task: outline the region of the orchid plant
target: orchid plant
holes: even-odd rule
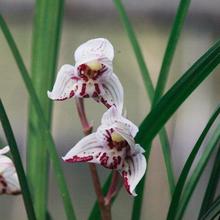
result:
[[[113,72],[113,67],[112,63],[114,55],[113,45],[107,39],[101,38],[98,38],[87,41],[78,47],[75,52],[75,66],[67,65],[62,66],[57,76],[52,92],[48,92],[48,97],[54,100],[60,101],[75,97],[78,111],[84,132],[87,136],[77,143],[63,158],[64,161],[72,163],[79,162],[86,162],[100,164],[106,168],[118,171],[123,178],[124,185],[129,194],[136,196],[135,187],[144,175],[146,168],[146,160],[143,154],[145,150],[138,144],[136,144],[134,138],[138,131],[137,126],[127,119],[122,116],[123,104],[123,88],[118,78]],[[108,109],[103,115],[100,126],[95,133],[90,134],[92,127],[88,122],[85,113],[83,102],[83,98],[92,98],[105,105]],[[116,194],[117,174],[115,173],[114,181],[106,197],[101,200],[105,201],[105,205],[109,205],[112,197]],[[96,171],[91,170],[92,176],[97,176]],[[103,195],[97,192],[97,197],[103,197]],[[98,183],[94,182],[96,188],[100,187]],[[102,208],[101,203],[99,208]]]
[[[3,104],[0,99],[0,120],[9,146],[0,149],[0,194],[13,195],[22,195],[29,220],[44,220],[53,219],[53,210],[48,210],[47,198],[49,185],[48,176],[49,172],[48,165],[50,161],[57,181],[57,185],[62,199],[67,220],[73,220],[77,219],[68,188],[61,163],[88,163],[91,173],[94,189],[97,199],[88,218],[90,220],[109,220],[114,219],[111,208],[123,184],[128,196],[133,199],[133,206],[131,216],[131,220],[140,220],[144,194],[147,165],[151,150],[153,140],[158,134],[159,136],[166,168],[167,179],[170,195],[170,206],[164,219],[170,220],[183,219],[186,208],[204,170],[213,153],[218,146],[220,138],[220,125],[214,126],[213,125],[220,113],[220,107],[218,107],[211,116],[188,157],[179,177],[175,181],[171,156],[171,150],[165,124],[195,89],[210,75],[220,62],[220,42],[218,41],[189,68],[164,95],[164,91],[175,51],[190,4],[190,0],[180,0],[168,41],[156,86],[154,87],[138,41],[121,0],[113,0],[124,26],[137,60],[146,90],[152,106],[149,112],[138,127],[125,116],[124,109],[124,92],[122,84],[113,70],[114,49],[110,41],[104,38],[97,38],[89,40],[79,46],[74,53],[75,64],[66,64],[62,66],[55,77],[64,5],[64,0],[36,0],[36,11],[34,19],[31,73],[30,75],[7,24],[0,13],[0,26],[17,64],[30,98],[28,125],[27,156],[27,168],[25,172],[13,131]],[[50,131],[52,119],[52,101],[63,101],[71,98],[75,100],[78,115],[85,136],[80,140],[63,156],[57,153],[57,149]],[[220,150],[218,149],[216,157],[198,214],[198,220],[212,220],[220,213],[220,198],[216,197],[219,180]],[[104,105],[106,110],[100,120],[98,128],[94,131],[92,125],[87,118],[84,100],[92,97],[98,104]],[[96,165],[104,167],[111,173],[104,184],[100,181]],[[208,133],[212,136],[206,141],[204,151],[197,155]],[[5,155],[10,150],[12,159]]]

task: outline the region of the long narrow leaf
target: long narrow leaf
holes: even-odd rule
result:
[[[119,14],[128,36],[135,54],[141,72],[145,87],[149,97],[150,101],[153,102],[154,92],[153,84],[147,67],[145,63],[143,55],[136,36],[131,24],[129,20],[123,5],[122,6],[121,0],[113,0],[116,8],[117,9]]]
[[[148,146],[146,149],[146,154],[148,154],[150,150],[149,145],[158,132],[178,108],[195,89],[201,84],[203,80],[205,80],[207,76],[211,74],[212,72],[220,62],[220,41],[216,42],[202,57],[198,59],[168,91],[155,106],[152,110],[144,120],[141,125],[138,133],[136,137],[137,142],[144,146]]]
[[[218,184],[220,176],[220,171],[219,173],[220,167],[220,159],[219,161],[220,155],[220,149],[219,147],[217,154],[216,153],[215,159],[211,173],[206,190],[201,207],[199,215],[199,218],[201,218],[206,212],[209,208],[214,199],[215,193],[217,189]]]
[[[33,200],[32,200],[28,184],[26,178],[25,173],[20,155],[15,138],[6,113],[2,102],[0,98],[0,117],[1,123],[7,139],[11,152],[15,166],[18,176],[22,192],[24,202],[27,214],[29,220],[35,220],[36,218],[33,206]]]
[[[14,57],[18,66],[19,70],[26,87],[34,105],[37,114],[39,118],[41,118],[40,122],[40,126],[43,131],[44,131],[44,135],[48,137],[48,143],[47,145],[50,156],[59,187],[60,193],[62,197],[66,213],[68,219],[71,220],[75,219],[75,216],[70,196],[68,191],[63,172],[55,146],[52,136],[49,130],[48,124],[36,93],[23,61],[19,52],[12,36],[2,16],[0,14],[0,26],[6,39]]]
[[[57,58],[61,25],[64,0],[50,0],[46,1],[42,0],[37,0],[35,10],[32,49],[32,58],[31,71],[32,81],[42,106],[44,106],[45,115],[48,122],[48,126],[51,127],[52,106],[52,102],[48,99],[46,90],[51,87],[54,80],[57,63]],[[46,218],[47,197],[48,191],[48,170],[49,158],[47,152],[47,137],[44,137],[40,128],[38,116],[32,103],[31,104],[32,99],[30,97],[28,126],[27,157],[27,161],[28,175],[31,182],[32,190],[34,194],[34,201],[37,218],[43,220]],[[41,175],[36,175],[36,173],[41,173]]]
[[[200,218],[198,219],[201,220],[213,220],[220,212],[220,195],[211,205],[205,214]]]
[[[212,47],[195,63],[193,65],[171,88],[161,99],[155,106],[149,114],[142,123],[139,131],[135,139],[139,143],[144,147],[147,146],[146,151],[146,158],[148,158],[150,153],[151,146],[151,142],[156,135],[159,130],[163,127],[166,122],[178,108],[185,100],[196,88],[212,71],[220,62],[220,40]],[[136,219],[140,217],[140,206],[136,204],[134,208],[136,208],[133,214],[133,219]],[[138,191],[142,192],[139,188],[144,188],[142,183],[138,185]],[[137,197],[138,203],[142,204],[141,203],[141,198]]]
[[[175,219],[175,215],[178,208],[179,201],[181,197],[182,191],[186,181],[188,175],[192,165],[200,148],[201,147],[204,140],[213,124],[220,113],[220,106],[219,106],[210,118],[208,122],[202,132],[196,143],[186,162],[178,180],[172,199],[169,209],[167,217],[167,219],[172,220],[170,219]]]
[[[218,126],[213,133],[213,134],[209,140],[202,155],[197,164],[195,168],[183,191],[181,200],[180,201],[175,219],[182,219],[182,217],[189,202],[195,188],[198,182],[200,177],[204,170],[206,165],[208,162],[213,151],[217,145],[217,144],[220,140],[220,126]]]
[[[158,79],[155,91],[154,102],[155,103],[159,100],[163,93],[166,85],[169,72],[170,68],[174,55],[178,41],[179,40],[181,31],[183,27],[186,16],[188,12],[188,10],[191,0],[181,0],[179,4],[172,28],[167,45],[164,56],[163,60]]]

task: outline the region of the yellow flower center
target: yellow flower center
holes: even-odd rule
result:
[[[114,132],[111,134],[111,138],[113,142],[120,142],[124,141],[124,139],[121,135],[116,132]]]
[[[96,60],[92,60],[94,61],[91,61],[85,64],[93,71],[97,71],[101,69],[102,68],[102,64]]]

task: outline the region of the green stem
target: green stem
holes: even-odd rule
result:
[[[7,139],[10,149],[13,159],[18,176],[22,192],[24,202],[27,214],[29,220],[36,220],[35,211],[34,213],[33,203],[30,192],[28,184],[26,179],[25,172],[23,167],[22,162],[15,138],[8,118],[6,113],[2,102],[0,98],[0,117],[1,123]]]
[[[57,58],[58,52],[63,10],[64,0],[50,0],[46,1],[42,0],[37,0],[34,21],[34,28],[32,48],[32,60],[31,71],[32,81],[42,106],[44,106],[44,111],[49,128],[51,127],[52,109],[52,103],[47,96],[47,90],[51,87],[54,80],[57,63]],[[48,167],[49,163],[46,145],[47,143],[47,137],[44,137],[40,128],[39,119],[30,98],[29,110],[28,133],[27,164],[29,180],[30,180],[34,195],[35,207],[37,218],[43,220],[46,218],[46,214],[48,185]],[[41,175],[36,175],[36,173],[41,173]]]
[[[49,153],[57,180],[61,196],[63,200],[64,206],[66,213],[67,219],[71,220],[75,219],[75,216],[70,196],[67,187],[63,172],[55,146],[48,124],[48,123],[44,114],[44,112],[41,106],[35,90],[26,68],[19,52],[12,36],[2,16],[0,14],[0,26],[6,39],[18,66],[21,75],[30,96],[36,112],[40,121],[39,120],[40,128],[44,132],[44,136],[47,137],[48,142],[47,149]]]

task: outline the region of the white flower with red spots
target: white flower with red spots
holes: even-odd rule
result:
[[[13,163],[11,159],[3,154],[7,153],[9,151],[9,147],[7,146],[2,149],[0,149],[0,194],[11,194],[15,195],[20,193],[21,192],[17,174]]]
[[[127,119],[123,117],[115,106],[113,106],[105,112],[102,118],[102,125],[98,128],[96,133],[93,133],[85,137],[80,141],[63,157],[64,161],[72,163],[79,162],[87,162],[100,164],[106,168],[113,169],[117,170],[122,176],[124,181],[124,185],[127,191],[131,194],[135,196],[136,195],[135,190],[136,186],[143,176],[146,170],[146,160],[143,154],[144,150],[139,144],[135,144],[134,138],[137,132],[138,132],[138,128],[131,122]]]
[[[53,88],[51,92],[48,91],[48,97],[53,100],[62,101],[74,97],[83,98],[87,98],[91,97],[97,101],[102,103],[108,108],[113,105],[117,106],[120,111],[122,111],[123,101],[123,89],[121,84],[117,76],[113,72],[112,61],[114,57],[114,51],[113,47],[110,42],[106,39],[100,38],[96,38],[88,41],[84,43],[76,49],[74,56],[75,56],[75,66],[67,64],[63,65],[59,71]]]

